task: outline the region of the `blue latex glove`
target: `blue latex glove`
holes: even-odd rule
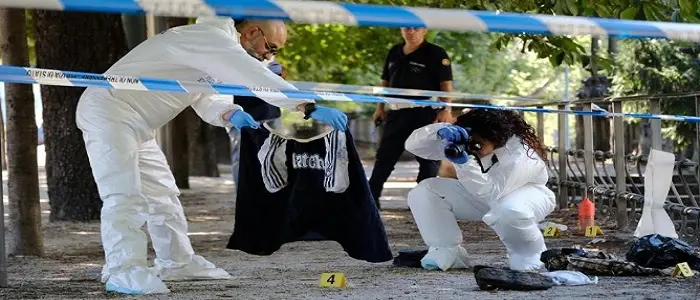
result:
[[[239,130],[245,127],[252,127],[253,129],[257,129],[258,125],[251,115],[239,109],[239,110],[234,111],[232,115],[230,116],[229,121],[235,129]]]
[[[310,117],[314,119],[328,124],[332,126],[336,130],[342,131],[346,131],[348,118],[344,113],[336,109],[326,107],[318,105],[316,105],[316,110],[311,113]]]
[[[279,63],[275,61],[273,61],[266,67],[270,70],[277,75],[280,76],[282,75],[282,65]]]
[[[452,162],[456,164],[462,164],[467,163],[467,162],[469,159],[469,157],[466,151],[462,151],[456,156],[446,156],[447,159]],[[451,146],[453,144],[446,146],[446,148]]]
[[[438,137],[445,141],[449,143],[464,143],[469,139],[469,135],[466,129],[462,127],[454,125],[450,125],[446,127],[441,129],[437,133]]]
[[[467,129],[462,127],[453,125],[450,125],[437,131],[437,134],[439,138],[447,142],[445,149],[450,148],[457,148],[457,145],[462,145],[468,140],[469,136]],[[461,150],[457,156],[446,156],[447,159],[456,164],[463,164],[468,161],[469,157],[465,150]]]

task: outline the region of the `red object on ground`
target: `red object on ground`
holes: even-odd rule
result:
[[[595,204],[586,197],[585,196],[579,205],[578,216],[578,232],[581,234],[585,233],[586,227],[591,226],[595,226]]]

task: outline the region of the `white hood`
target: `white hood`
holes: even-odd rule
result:
[[[234,37],[237,42],[239,35],[235,27],[235,21],[231,17],[219,16],[203,16],[205,17],[200,17],[196,19],[196,24],[205,25],[216,27],[225,31],[230,35]]]

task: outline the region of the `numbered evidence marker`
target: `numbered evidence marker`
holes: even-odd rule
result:
[[[333,288],[331,287],[342,288],[346,288],[347,286],[347,280],[344,274],[342,273],[322,273],[320,280],[320,286],[322,287],[326,287]]]
[[[595,225],[597,226],[587,226],[585,232],[585,236],[588,237],[594,237],[598,235],[603,235],[603,233],[599,226]]]
[[[549,227],[548,227],[544,230],[544,234],[542,234],[546,237],[554,237],[559,235],[560,234],[560,230],[557,227],[551,226]]]
[[[692,270],[689,266],[687,262],[683,262],[676,265],[672,274],[673,277],[677,277],[681,276],[682,277],[690,277],[694,276],[694,272]]]

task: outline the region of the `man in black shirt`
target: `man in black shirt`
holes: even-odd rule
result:
[[[390,49],[385,61],[383,72],[381,76],[381,86],[387,87],[429,90],[452,91],[452,71],[450,59],[445,50],[439,46],[425,41],[426,28],[400,28],[404,42],[396,45]],[[391,173],[401,154],[405,151],[404,144],[406,140],[414,130],[434,122],[453,122],[450,109],[438,110],[430,107],[426,107],[390,105],[391,110],[387,112],[384,104],[378,104],[374,117],[375,122],[383,121],[384,126],[371,177],[369,183],[378,208],[380,205],[379,199],[384,185]],[[440,162],[415,157],[419,164],[419,171],[417,182],[437,175]],[[429,97],[403,96],[391,96],[391,97],[415,99],[429,99]],[[440,98],[440,101],[449,102],[450,98]]]

